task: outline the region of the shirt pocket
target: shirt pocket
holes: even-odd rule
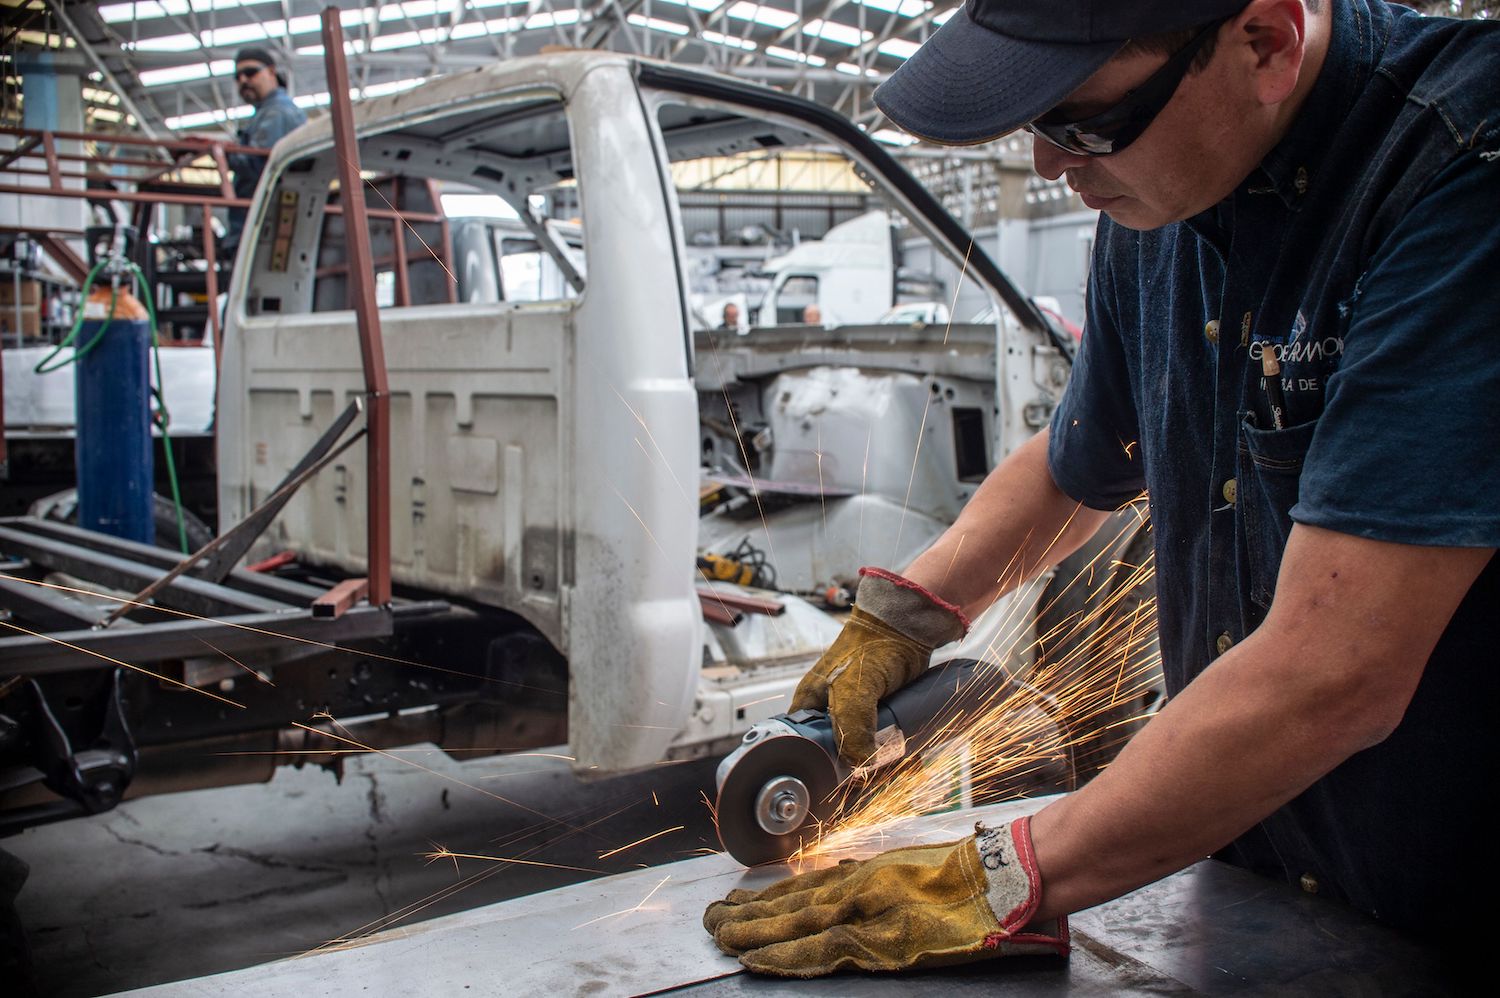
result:
[[[1240,518],[1241,550],[1248,566],[1249,598],[1263,609],[1270,608],[1282,557],[1292,526],[1290,510],[1297,503],[1300,476],[1317,423],[1314,419],[1286,429],[1264,429],[1258,426],[1255,413],[1243,410],[1240,414],[1240,438],[1238,451],[1236,511]]]

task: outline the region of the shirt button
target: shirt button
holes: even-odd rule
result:
[[[1234,642],[1231,636],[1227,631],[1219,635],[1216,641],[1216,647],[1219,655],[1225,654],[1232,646]]]
[[[1222,494],[1227,503],[1232,504],[1236,503],[1237,491],[1237,481],[1233,478],[1229,478],[1223,485],[1222,490]]]
[[[1303,891],[1310,894],[1316,894],[1319,889],[1319,884],[1316,878],[1310,873],[1304,873],[1300,878],[1300,886]]]
[[[1210,343],[1218,344],[1220,322],[1216,318],[1207,322],[1204,328],[1204,335]]]

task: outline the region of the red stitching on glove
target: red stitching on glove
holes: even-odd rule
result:
[[[1029,829],[1030,815],[1013,820],[1009,827],[1018,860],[1028,879],[1028,899],[1002,919],[1002,927],[1024,927],[1031,919],[1040,903],[1041,885]]]
[[[952,613],[958,618],[966,632],[970,629],[971,623],[969,619],[959,607],[939,597],[918,583],[887,570],[871,566],[861,567],[858,574],[862,577],[870,575],[884,579],[899,586],[919,593],[936,605]]]

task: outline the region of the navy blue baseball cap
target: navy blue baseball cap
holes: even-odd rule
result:
[[[899,127],[921,138],[943,144],[973,144],[995,139],[1044,114],[1077,88],[1132,39],[1204,25],[1229,16],[1246,7],[1249,0],[969,0],[874,92],[875,104]]]

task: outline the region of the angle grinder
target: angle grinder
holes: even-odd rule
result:
[[[852,771],[839,759],[832,722],[826,711],[805,709],[761,720],[745,733],[741,744],[721,762],[716,773],[717,792],[716,813],[720,841],[731,856],[748,866],[784,860],[815,840],[834,809],[833,792]],[[919,754],[940,737],[950,738],[953,732],[943,721],[970,713],[993,699],[998,688],[1012,682],[1003,669],[964,658],[935,667],[879,704],[877,718],[876,755],[860,772],[880,770],[908,756]]]

